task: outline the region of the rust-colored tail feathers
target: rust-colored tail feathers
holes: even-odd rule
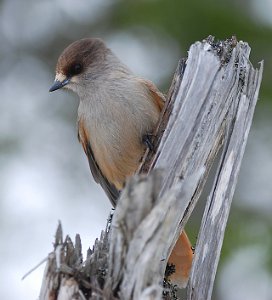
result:
[[[184,288],[187,286],[188,280],[190,273],[193,257],[193,252],[190,241],[189,240],[185,231],[184,230],[181,234],[174,247],[168,261],[168,264],[173,264],[175,267],[175,272],[171,275],[169,277],[172,283],[177,285],[180,288]]]

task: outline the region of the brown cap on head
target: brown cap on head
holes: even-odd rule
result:
[[[64,75],[68,77],[78,74],[84,71],[84,69],[92,64],[102,60],[105,58],[105,55],[108,50],[104,43],[101,39],[93,38],[85,38],[87,39],[82,39],[75,42],[70,45],[63,51],[58,60],[56,68],[56,72]]]
[[[74,76],[81,74],[91,66],[98,66],[105,60],[107,52],[111,51],[107,48],[102,40],[97,38],[85,38],[77,41],[71,44],[63,51],[58,60],[56,68],[56,76],[55,81],[53,85],[49,91],[51,92],[59,89],[66,86],[72,81]]]

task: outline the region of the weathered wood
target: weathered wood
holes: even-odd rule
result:
[[[217,206],[218,222],[207,222],[210,206],[207,202],[205,219],[203,221],[206,227],[205,234],[210,236],[211,244],[207,243],[207,236],[200,234],[199,239],[204,245],[198,243],[196,249],[196,257],[190,282],[189,293],[193,299],[210,299],[215,275],[231,201],[236,184],[239,170],[259,91],[262,72],[262,63],[259,71],[254,69],[249,61],[250,47],[245,43],[239,42],[231,52],[232,39],[223,44],[214,44],[212,39],[206,43],[196,43],[190,49],[186,67],[178,94],[176,98],[172,113],[175,117],[174,122],[168,124],[155,158],[154,167],[166,170],[162,193],[179,181],[181,182],[204,167],[203,176],[192,196],[186,199],[182,198],[183,208],[179,210],[181,220],[176,232],[176,240],[195,206],[207,178],[210,167],[223,142],[233,156],[232,162],[228,167],[231,177],[225,174],[222,178],[218,170],[214,180],[217,184],[220,177],[226,193]],[[204,249],[210,254],[200,273],[199,267],[202,262]],[[174,245],[174,243],[166,245],[164,257],[168,257]],[[224,53],[220,60],[214,53]],[[226,161],[218,167],[224,170]],[[206,272],[213,267],[213,273]],[[204,77],[204,73],[210,75]],[[203,282],[198,278],[202,277]],[[193,278],[197,275],[198,279]],[[205,293],[206,288],[209,292]]]
[[[221,249],[226,224],[241,162],[259,91],[262,73],[262,63],[259,70],[255,70],[249,62],[250,47],[244,42],[237,43],[235,38],[222,42],[215,43],[213,37],[202,42],[198,42],[191,46],[187,60],[180,62],[171,87],[167,103],[157,130],[158,136],[155,142],[155,153],[147,152],[138,171],[145,172],[155,169],[149,176],[136,176],[128,182],[119,200],[112,220],[109,219],[107,227],[95,244],[93,250],[89,251],[86,262],[82,262],[81,248],[79,237],[74,247],[69,238],[64,241],[56,235],[55,250],[49,256],[40,299],[69,299],[77,298],[82,299],[162,299],[162,284],[167,261],[178,237],[194,208],[202,191],[212,164],[223,144],[221,157],[214,179],[214,183],[207,202],[198,239],[188,290],[188,299],[210,299]],[[164,297],[171,300],[171,293]]]
[[[221,158],[214,181],[214,183],[209,195],[204,214],[199,235],[191,274],[191,278],[188,290],[188,299],[211,299],[213,286],[224,236],[225,229],[234,192],[238,177],[239,171],[247,140],[249,131],[252,121],[255,106],[258,99],[258,93],[261,82],[263,67],[262,62],[259,70],[253,70],[252,66],[248,59],[250,50],[246,44],[241,44],[246,55],[240,56],[240,63],[241,67],[239,75],[240,92],[233,97],[233,103],[231,109],[228,114],[228,121],[223,152]]]
[[[173,243],[174,232],[179,222],[179,217],[176,212],[180,208],[181,199],[190,197],[201,175],[201,171],[193,177],[189,178],[187,182],[181,186],[178,184],[174,187],[168,190],[163,196],[159,197],[160,186],[162,182],[163,172],[158,171],[147,177],[136,177],[130,180],[127,187],[119,200],[120,201],[113,218],[110,248],[108,282],[112,286],[108,289],[116,292],[119,288],[119,294],[121,299],[142,299],[142,295],[147,293],[146,289],[152,286],[161,291],[156,299],[161,299],[162,289],[160,285],[164,277],[166,259],[163,255],[165,246]]]

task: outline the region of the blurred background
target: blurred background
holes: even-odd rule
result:
[[[226,1],[210,0],[203,1],[197,0],[142,0],[136,1],[105,0],[0,0],[0,7],[0,156],[0,230],[1,248],[0,299],[38,299],[44,264],[22,282],[21,277],[44,258],[52,249],[52,244],[58,220],[62,221],[64,232],[74,238],[75,233],[81,233],[85,252],[104,227],[110,208],[109,202],[99,186],[92,181],[87,161],[78,141],[76,123],[78,100],[74,95],[61,91],[49,95],[48,90],[54,80],[54,67],[59,54],[68,44],[80,38],[94,36],[103,38],[113,50],[134,72],[155,82],[166,93],[179,58],[185,57],[191,44],[212,34],[221,40],[236,34],[239,40],[247,41],[252,47],[251,60],[255,66],[264,59],[265,67],[260,96],[242,167],[227,229],[214,291],[214,299],[225,300],[239,300],[272,299],[272,153],[272,86],[271,82],[272,64],[272,0],[230,0]],[[196,213],[188,229],[194,244],[196,240],[199,215]]]

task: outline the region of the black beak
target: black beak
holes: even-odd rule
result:
[[[62,81],[62,82],[58,80],[55,80],[53,85],[52,86],[49,90],[49,92],[52,92],[57,90],[63,87],[69,83],[70,82],[70,78],[67,78]]]

